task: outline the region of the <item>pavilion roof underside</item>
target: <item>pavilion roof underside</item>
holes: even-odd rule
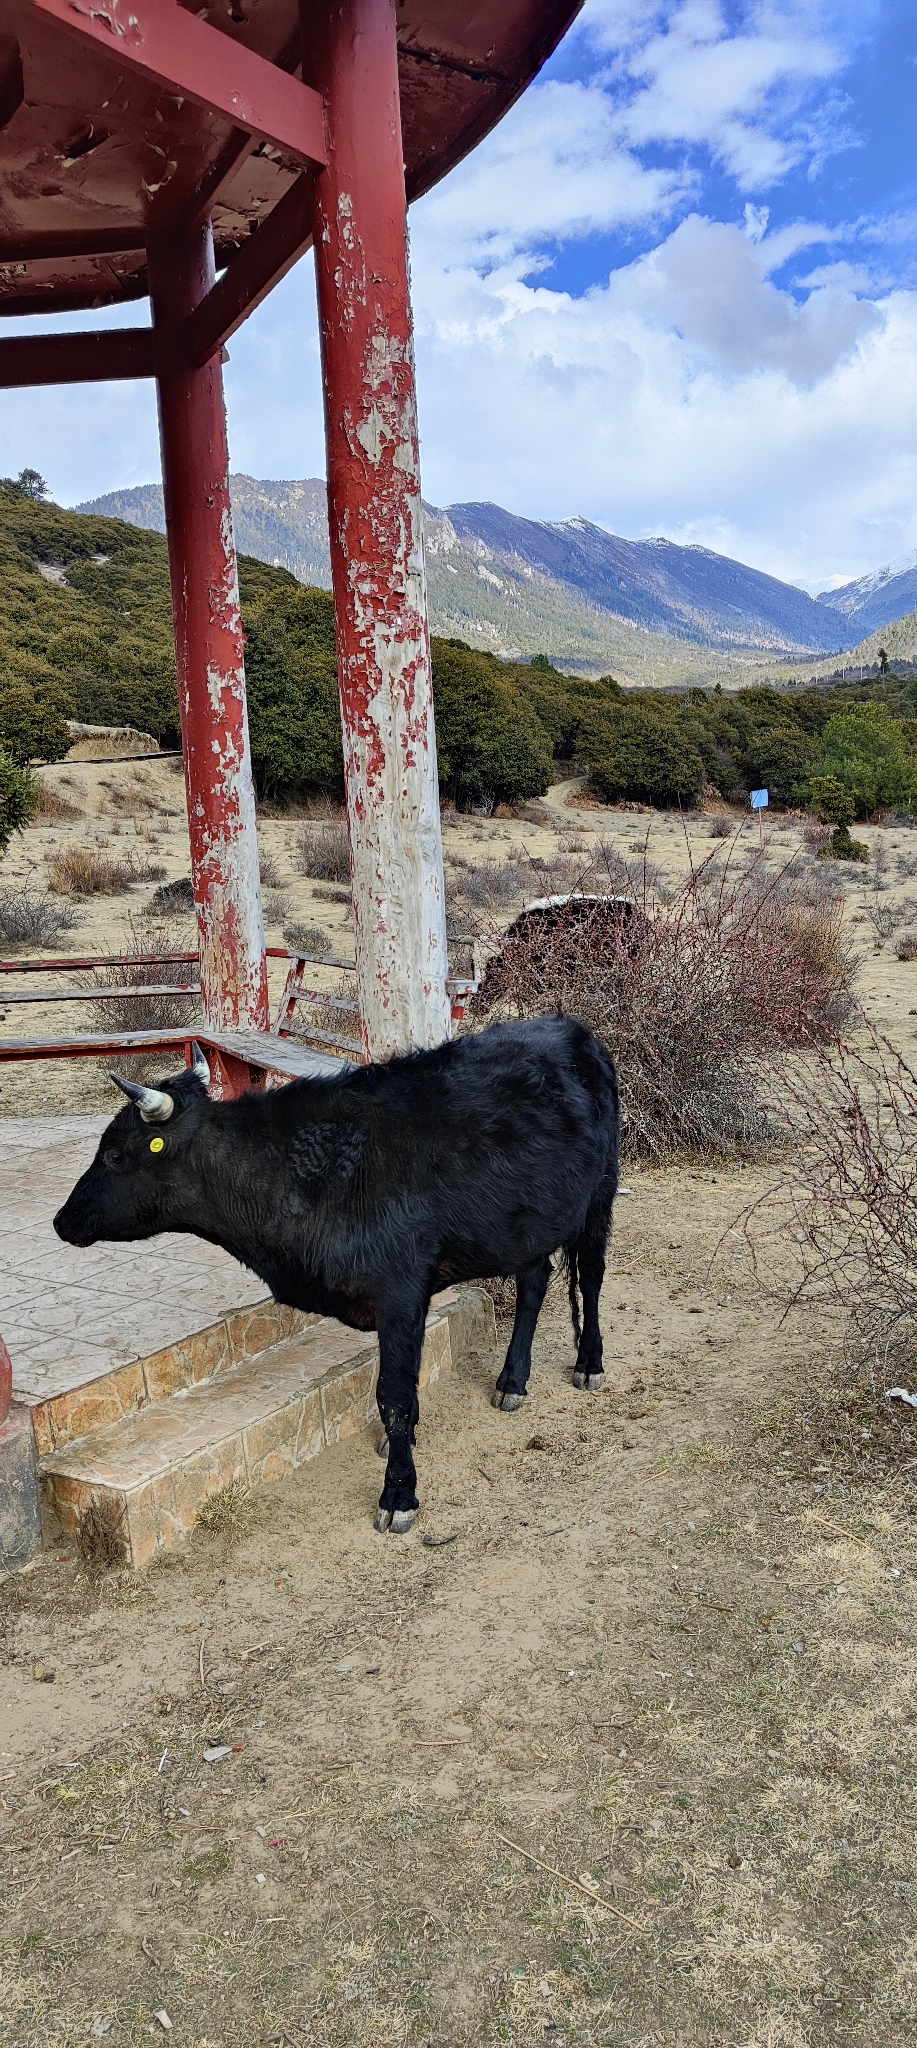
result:
[[[147,294],[145,246],[150,235],[211,213],[218,261],[230,261],[302,173],[302,165],[233,126],[231,120],[181,98],[121,63],[117,55],[75,35],[25,0],[0,0],[0,313],[61,312],[134,300]],[[583,0],[399,0],[397,20],[406,174],[409,200],[429,189],[492,128],[538,70],[580,8]],[[299,36],[297,0],[221,0],[205,10],[192,4],[185,11],[298,77]]]

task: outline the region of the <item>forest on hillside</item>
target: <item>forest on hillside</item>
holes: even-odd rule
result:
[[[751,788],[766,786],[775,806],[815,803],[827,777],[843,786],[856,817],[887,808],[917,809],[917,682],[888,675],[863,683],[817,689],[625,691],[611,675],[592,680],[562,673],[543,655],[526,664],[509,664],[456,640],[432,639],[440,781],[445,799],[460,808],[518,802],[541,794],[565,769],[586,768],[599,798],[690,808],[710,786],[729,801],[745,801]],[[165,539],[114,519],[63,511],[18,481],[0,483],[0,747],[12,765],[61,758],[70,742],[66,719],[135,725],[169,747],[180,744]],[[337,793],[343,777],[331,595],[250,557],[239,558],[253,761],[260,795],[277,800],[312,791]]]

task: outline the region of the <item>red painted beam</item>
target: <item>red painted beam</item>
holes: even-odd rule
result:
[[[154,377],[154,330],[146,328],[92,332],[0,338],[0,389]]]
[[[293,266],[312,241],[312,178],[302,176],[273,209],[261,227],[249,239],[190,318],[191,359],[198,367],[214,355]]]
[[[327,161],[322,102],[319,94],[178,5],[175,0],[110,0],[94,7],[81,0],[33,0],[38,9],[75,34],[96,44],[118,67],[129,66],[167,88],[231,121],[234,125],[302,161],[322,166]]]

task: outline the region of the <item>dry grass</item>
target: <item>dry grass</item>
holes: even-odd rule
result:
[[[40,818],[63,821],[75,819],[84,815],[81,806],[70,799],[60,787],[47,783],[39,775],[38,780],[39,797],[38,814]]]
[[[196,1526],[214,1535],[219,1535],[232,1542],[237,1542],[250,1533],[255,1521],[255,1507],[250,1488],[244,1480],[236,1479],[208,1496],[198,1513]]]
[[[349,839],[346,820],[343,815],[334,815],[306,819],[302,824],[296,840],[295,858],[298,870],[304,875],[315,879],[349,885],[351,877]]]
[[[72,844],[51,855],[47,862],[48,886],[57,894],[64,897],[112,896],[125,893],[137,882],[162,879],[166,871],[161,864],[153,863],[133,851],[124,858],[114,858],[103,848],[91,845]]]

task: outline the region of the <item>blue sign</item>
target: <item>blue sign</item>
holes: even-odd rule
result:
[[[769,794],[767,789],[753,790],[750,794],[751,807],[756,810],[760,810],[769,806]]]

